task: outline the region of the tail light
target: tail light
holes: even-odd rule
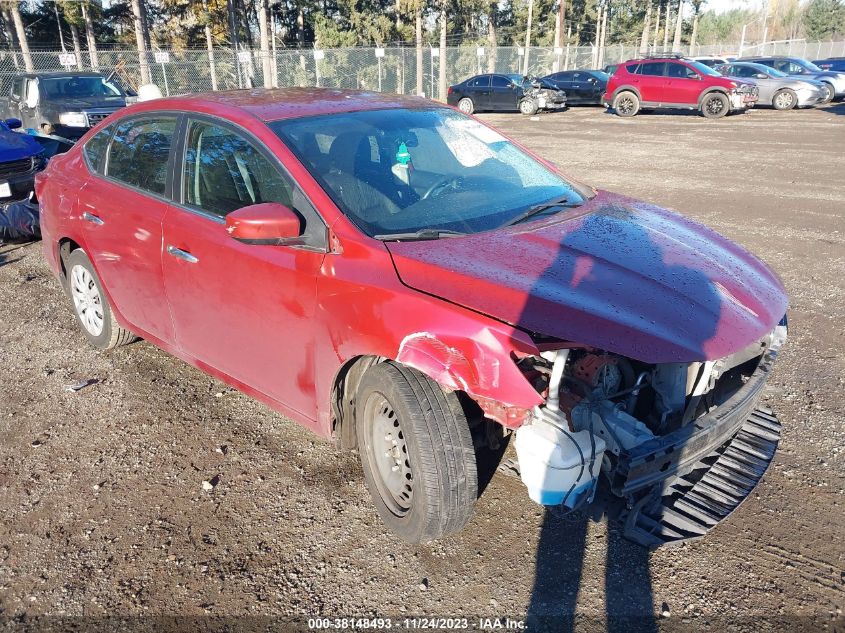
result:
[[[451,94],[455,91],[454,90],[453,86],[449,86],[448,89],[447,94]]]

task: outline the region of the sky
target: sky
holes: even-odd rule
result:
[[[712,10],[718,13],[721,13],[734,8],[753,8],[760,7],[763,3],[763,2],[752,0],[707,0],[706,4],[704,5],[706,10]]]

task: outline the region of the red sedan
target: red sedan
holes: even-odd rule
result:
[[[540,503],[576,508],[591,502],[598,484],[635,503],[626,524],[629,537],[651,544],[700,535],[739,504],[765,470],[779,438],[777,419],[755,408],[777,350],[785,336],[786,297],[778,278],[759,260],[721,236],[670,211],[578,184],[492,128],[453,109],[417,98],[317,89],[230,92],[155,100],[127,108],[90,131],[70,152],[54,158],[37,182],[45,257],[72,301],[84,335],[103,350],[143,338],[360,454],[368,487],[384,521],[408,542],[427,541],[458,530],[469,520],[478,489],[476,454],[515,432],[521,475],[531,498]],[[695,483],[719,466],[720,455],[730,455],[734,482],[703,515],[691,509],[710,488]],[[685,518],[655,530],[655,511],[668,516]],[[660,495],[683,476],[685,489]]]

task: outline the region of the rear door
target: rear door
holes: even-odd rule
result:
[[[496,110],[513,110],[517,108],[518,103],[519,91],[510,78],[503,75],[492,75],[491,79],[489,108]]]
[[[166,342],[173,341],[173,328],[165,297],[161,266],[162,223],[170,205],[168,175],[172,158],[172,149],[179,118],[176,114],[163,113],[142,115],[122,120],[109,128],[115,130],[100,165],[88,164],[94,171],[80,190],[78,207],[80,215],[76,220],[80,225],[89,256],[93,262],[113,305],[131,326]],[[104,140],[101,132],[86,144],[86,149],[93,149],[89,161]]]
[[[475,109],[487,109],[490,105],[490,75],[480,75],[469,80],[466,85],[467,89],[467,95],[472,99]]]
[[[176,203],[164,221],[163,266],[167,297],[173,318],[178,344],[188,355],[312,419],[317,415],[314,389],[315,335],[313,324],[316,290],[316,276],[325,253],[327,229],[313,207],[266,146],[245,130],[215,119],[198,116],[189,120],[174,195]],[[246,244],[233,239],[225,228],[225,216],[234,210],[262,202],[280,202],[297,212],[303,220],[307,246],[281,246]]]
[[[658,62],[644,62],[639,65],[636,84],[639,88],[642,102],[657,103],[665,103],[673,101],[665,90],[666,85],[665,69],[666,63],[662,61]]]

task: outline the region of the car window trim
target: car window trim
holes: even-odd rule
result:
[[[92,142],[98,135],[105,131],[109,131],[109,137],[106,143],[104,156],[102,156],[101,161],[105,163],[114,133],[115,127],[115,123],[110,123],[93,135],[83,144],[81,152],[83,157],[83,160],[91,175],[103,177],[104,174],[102,174],[95,169],[92,165],[86,151],[88,144]]]
[[[123,117],[112,123],[113,129],[106,150],[106,154],[104,158],[103,172],[92,171],[92,175],[114,184],[165,203],[172,204],[172,198],[170,194],[172,189],[172,166],[174,162],[175,150],[177,135],[179,131],[181,117],[186,116],[180,111],[162,110],[160,111],[147,111]],[[174,128],[174,133],[168,155],[168,162],[165,173],[166,177],[164,194],[159,194],[130,184],[108,175],[107,171],[111,148],[113,143],[115,130],[123,123],[146,119],[153,119],[171,116],[176,117],[176,124]]]
[[[320,234],[322,243],[318,246],[308,245],[293,245],[288,247],[309,250],[317,250],[328,253],[328,224],[311,198],[303,189],[278,157],[266,147],[266,144],[250,131],[237,124],[212,114],[191,112],[186,113],[177,148],[178,158],[173,161],[172,178],[173,183],[172,196],[172,204],[176,207],[225,225],[225,216],[218,215],[184,201],[183,178],[187,148],[188,133],[191,121],[205,122],[225,128],[243,137],[251,143],[268,162],[290,181],[294,189],[298,191],[313,210],[316,219],[322,227],[322,231],[315,229],[314,234]],[[306,225],[310,218],[304,217]]]

